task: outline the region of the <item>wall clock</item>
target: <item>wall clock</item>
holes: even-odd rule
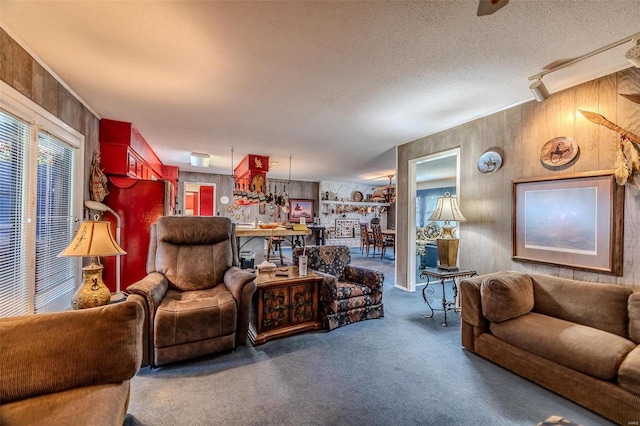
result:
[[[480,172],[484,174],[488,174],[496,172],[502,165],[503,160],[501,155],[498,151],[489,150],[482,154],[479,158],[477,163],[477,167]]]

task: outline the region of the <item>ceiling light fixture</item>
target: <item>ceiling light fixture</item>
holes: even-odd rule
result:
[[[625,57],[631,64],[640,69],[640,37],[632,39],[634,45],[626,52]]]
[[[546,100],[550,95],[542,80],[545,75],[575,64],[583,60],[623,44],[631,41],[635,44],[626,53],[625,57],[633,66],[640,68],[640,32],[630,36],[583,55],[562,63],[529,77],[529,80],[534,82],[530,85],[530,89],[538,102]]]
[[[190,162],[191,166],[198,167],[209,167],[210,165],[211,158],[209,154],[203,153],[191,152],[190,155]]]
[[[548,98],[550,94],[544,83],[541,78],[534,81],[529,87],[533,94],[535,98],[538,102],[542,102]]]

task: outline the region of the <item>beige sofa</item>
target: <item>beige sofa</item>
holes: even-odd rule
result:
[[[0,425],[122,425],[127,411],[130,391],[130,380],[139,369],[142,357],[142,336],[143,308],[139,303],[130,301],[103,307],[49,314],[41,314],[0,319]]]
[[[462,309],[462,343],[465,348],[545,387],[617,423],[627,425],[640,423],[640,294],[625,286],[584,282],[536,274],[529,275],[511,271],[484,275],[462,280],[460,286]]]

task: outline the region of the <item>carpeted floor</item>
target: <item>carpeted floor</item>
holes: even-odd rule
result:
[[[449,313],[449,328],[441,327],[442,312],[436,311],[434,319],[423,318],[427,310],[420,292],[408,293],[394,287],[394,263],[392,253],[383,260],[363,257],[357,249],[352,251],[354,264],[376,268],[385,272],[385,318],[357,323],[327,332],[312,332],[273,341],[257,347],[244,346],[231,353],[193,360],[157,369],[143,368],[132,381],[129,414],[126,423],[130,425],[467,425],[535,425],[552,415],[559,415],[585,426],[613,424],[599,416],[463,349],[460,343],[460,319],[458,314]]]

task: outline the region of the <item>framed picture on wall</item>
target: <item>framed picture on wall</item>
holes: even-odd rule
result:
[[[622,276],[623,248],[624,187],[617,185],[611,171],[574,174],[557,177],[530,178],[513,181],[512,231],[513,241],[513,259],[567,267]]]
[[[304,217],[307,224],[313,222],[313,214],[314,200],[306,199],[289,199],[289,222],[296,223],[300,223],[300,218]]]

